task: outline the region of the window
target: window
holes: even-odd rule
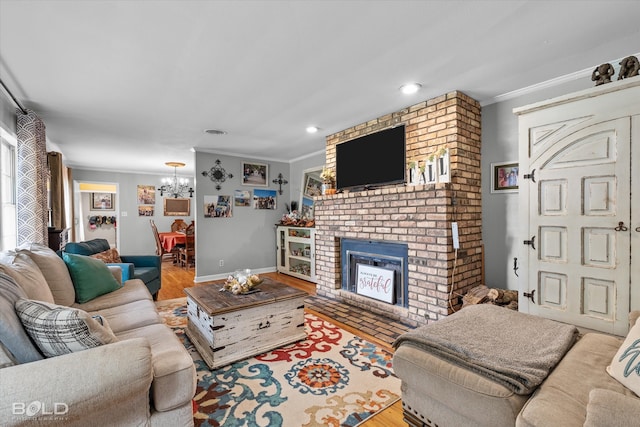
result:
[[[0,233],[0,250],[14,249],[17,244],[16,203],[16,138],[0,127]]]

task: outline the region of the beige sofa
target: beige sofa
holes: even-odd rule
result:
[[[448,355],[435,354],[413,343],[399,340],[395,343],[396,349],[393,360],[394,371],[402,381],[402,398],[405,421],[411,426],[564,426],[640,426],[640,400],[637,395],[608,374],[606,369],[622,345],[624,338],[597,333],[587,333],[578,338],[557,364],[552,365],[550,372],[539,386],[524,394],[519,394],[509,387],[477,371],[447,360]],[[510,341],[510,325],[504,325],[502,329],[495,329],[494,334],[502,336],[507,346]],[[630,323],[634,325],[640,313],[635,311],[630,317]],[[475,315],[475,323],[482,324],[484,315]],[[469,336],[477,330],[473,327],[464,332]],[[496,354],[505,350],[497,348]]]
[[[194,424],[192,402],[196,386],[195,367],[189,354],[171,329],[162,323],[148,289],[140,279],[128,280],[119,288],[81,304],[75,302],[75,287],[66,263],[54,252],[44,245],[30,244],[16,250],[0,253],[0,392],[0,419],[3,426],[25,425],[104,426],[189,426]],[[99,314],[98,320],[106,320],[115,337],[114,342],[71,353],[45,358],[39,352],[38,344],[29,343],[30,338],[19,326],[21,320],[12,309],[26,300],[31,304],[36,300],[80,309],[92,316]],[[116,276],[120,277],[116,266]]]

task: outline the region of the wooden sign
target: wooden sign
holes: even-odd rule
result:
[[[356,264],[356,290],[358,294],[374,298],[389,303],[393,303],[394,293],[394,270],[387,269],[363,264]]]

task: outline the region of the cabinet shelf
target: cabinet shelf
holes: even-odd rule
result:
[[[296,277],[316,283],[315,268],[315,229],[298,227],[278,226],[276,238],[277,244],[277,270],[282,273]]]
[[[291,259],[294,259],[306,262],[310,262],[311,261],[310,257],[298,256],[293,255],[289,255],[290,260]]]

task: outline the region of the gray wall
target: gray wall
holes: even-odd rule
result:
[[[155,243],[150,226],[149,219],[153,219],[160,231],[169,231],[171,223],[177,218],[182,218],[189,224],[193,218],[194,210],[194,198],[191,202],[191,215],[182,217],[163,216],[163,199],[157,191],[154,217],[138,216],[137,191],[137,185],[151,185],[157,188],[161,185],[161,179],[173,173],[168,169],[167,174],[156,175],[76,169],[72,169],[74,182],[95,182],[114,183],[118,185],[118,192],[115,205],[118,210],[114,212],[118,218],[117,225],[117,246],[120,253],[124,255],[143,255],[155,253]],[[78,195],[74,195],[74,211],[78,213]],[[82,221],[86,222],[86,218],[80,218],[76,215],[76,221]],[[94,235],[86,235],[86,239],[94,238]],[[192,176],[189,182],[193,182]]]
[[[253,188],[278,190],[278,185],[271,182],[281,172],[285,178],[290,176],[290,168],[288,163],[199,152],[196,155],[196,195],[194,196],[196,219],[196,281],[204,281],[222,278],[238,269],[249,268],[259,271],[276,271],[276,251],[275,226],[286,211],[285,204],[290,203],[288,185],[283,187],[283,195],[277,194],[276,210],[264,210],[256,209],[252,206],[244,207],[233,206],[233,216],[229,218],[204,218],[204,196],[221,195],[229,195],[233,197],[235,190],[250,190],[253,196]],[[268,164],[268,187],[255,187],[242,185],[241,161]],[[217,159],[221,160],[221,165],[227,173],[233,174],[233,178],[220,183],[221,189],[216,191],[216,183],[200,174],[204,171],[209,171]],[[220,260],[225,264],[220,266]]]
[[[482,107],[482,227],[485,257],[485,284],[490,287],[518,290],[518,280],[513,271],[514,258],[521,259],[522,246],[520,228],[518,193],[491,193],[491,163],[499,163],[509,161],[518,161],[518,120],[512,109],[594,86],[589,76],[584,76],[577,79],[511,98],[507,100]],[[519,185],[530,185],[530,181],[522,180],[522,175],[529,172],[520,170]],[[520,278],[526,277],[525,271],[518,270]]]

